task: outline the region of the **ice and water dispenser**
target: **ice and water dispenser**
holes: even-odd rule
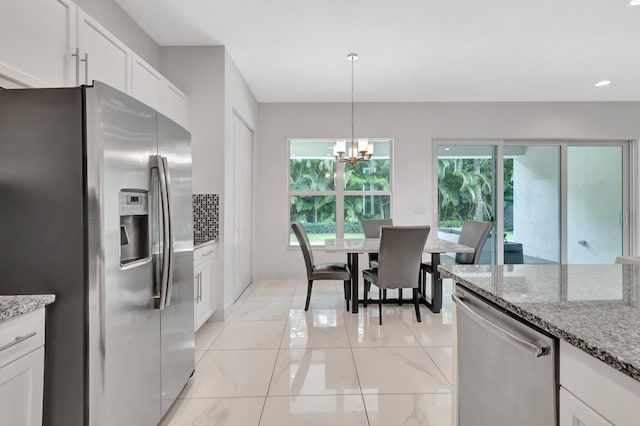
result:
[[[149,258],[150,252],[149,223],[149,204],[148,191],[141,190],[123,189],[119,194],[120,236],[120,262],[121,266],[125,266],[137,261]]]

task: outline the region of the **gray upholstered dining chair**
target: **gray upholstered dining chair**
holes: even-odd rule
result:
[[[365,238],[380,238],[380,228],[383,226],[393,226],[393,220],[390,218],[383,219],[362,219],[361,224],[364,232]],[[378,257],[378,253],[369,253],[369,264],[370,268],[374,268],[378,266],[377,261]]]
[[[419,273],[423,250],[430,230],[430,226],[382,226],[381,230],[378,268],[367,269],[363,271],[363,278],[367,287],[370,282],[379,288],[379,322],[382,326],[382,289],[393,289],[412,288],[417,321],[421,322],[418,297]]]
[[[393,226],[393,222],[392,218],[386,218],[382,219],[361,219],[361,224],[364,232],[365,238],[380,238],[381,226]],[[369,261],[369,268],[378,268],[378,253],[368,253]],[[367,304],[369,289],[369,287],[366,282],[364,288],[365,308]],[[402,303],[402,289],[399,290],[399,299],[401,305]],[[383,300],[387,299],[386,289],[383,292]]]
[[[458,243],[474,248],[474,253],[456,253],[455,260],[455,264],[478,264],[480,259],[482,249],[490,233],[493,222],[469,221],[465,221],[462,227]],[[429,262],[425,262],[420,265],[421,283],[426,282],[426,273],[433,273],[433,265]]]
[[[344,281],[344,290],[346,305],[346,309],[349,310],[349,305],[351,290],[351,275],[348,266],[344,263],[335,262],[325,263],[314,263],[312,248],[305,230],[301,222],[296,222],[291,225],[302,250],[307,273],[308,284],[305,308],[306,312],[309,307],[313,281],[322,280],[340,280]]]

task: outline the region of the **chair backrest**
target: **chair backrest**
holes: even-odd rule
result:
[[[430,230],[430,226],[383,226],[381,230],[379,255],[378,280],[377,286],[381,288],[417,288],[420,268],[424,248]]]
[[[492,226],[492,222],[468,221],[463,224],[463,225],[458,243],[474,248],[474,253],[457,253],[454,261],[458,264],[478,264],[480,259],[482,249],[490,233]]]
[[[294,232],[301,248],[305,262],[307,273],[308,279],[311,279],[311,274],[312,276],[314,262],[312,249],[306,232],[301,222],[296,222],[291,225]]]
[[[391,218],[384,219],[362,219],[361,224],[364,231],[365,238],[380,238],[380,230],[381,226],[392,226],[393,222]]]

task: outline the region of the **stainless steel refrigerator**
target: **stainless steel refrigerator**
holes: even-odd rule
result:
[[[84,425],[156,425],[171,405],[194,370],[193,256],[190,134],[168,118],[132,98],[97,81],[94,85],[74,88],[0,90],[0,294],[56,293],[56,302],[46,309],[44,424],[65,426]]]

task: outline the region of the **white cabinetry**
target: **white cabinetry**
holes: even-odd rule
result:
[[[60,87],[75,84],[75,59],[70,55],[75,52],[76,42],[76,5],[69,0],[29,0],[27,1],[5,1],[0,11],[0,70],[0,80],[7,80],[23,87]],[[16,87],[4,81],[1,85],[5,87]]]
[[[559,425],[564,426],[611,426],[613,425],[561,386],[560,389],[560,420]]]
[[[638,424],[637,409],[640,405],[640,382],[633,379],[583,351],[561,340],[560,349],[560,426],[603,426],[616,425],[621,426]]]
[[[189,114],[188,97],[183,92],[170,82],[168,80],[164,80],[163,92],[164,106],[162,111],[165,115],[184,127],[188,129]]]
[[[194,251],[194,299],[195,303],[194,316],[195,330],[197,331],[209,318],[213,313],[215,309],[214,297],[215,269],[217,246],[215,242],[203,245]]]
[[[21,316],[0,324],[0,411],[2,424],[13,425],[24,425],[33,426],[42,424],[44,365],[44,308],[31,313]]]
[[[82,64],[80,68],[83,73],[80,79],[80,84],[90,84],[92,80],[98,80],[118,89],[123,92],[130,93],[130,82],[131,50],[86,13],[78,8],[78,42],[80,57]]]
[[[0,53],[0,87],[10,88],[23,87],[55,87],[76,86],[98,80],[129,94],[162,113],[184,127],[188,128],[188,97],[94,19],[69,0],[25,0],[8,2],[0,10]]]
[[[163,105],[163,92],[166,80],[162,75],[133,52],[132,57],[131,93],[131,95],[142,102],[161,112]]]

